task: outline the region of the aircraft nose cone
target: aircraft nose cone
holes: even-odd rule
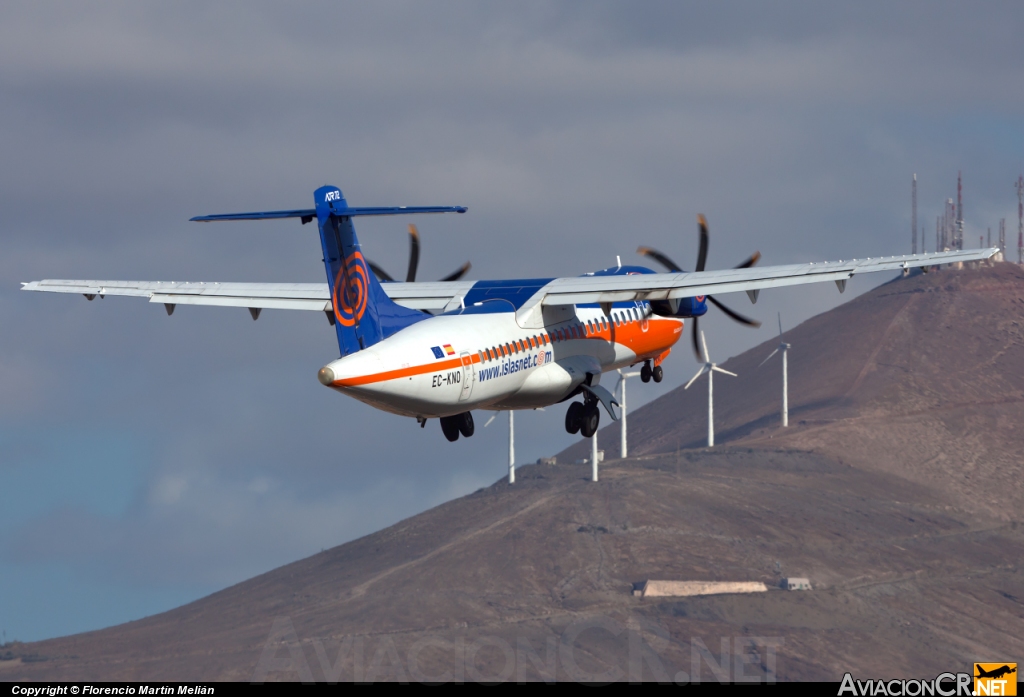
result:
[[[323,366],[318,372],[318,379],[323,385],[328,386],[332,384],[335,380],[335,372],[328,366]]]

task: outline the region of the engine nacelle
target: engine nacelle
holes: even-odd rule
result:
[[[675,299],[650,301],[651,310],[655,315],[666,317],[675,317],[679,318],[688,317],[698,317],[704,315],[707,311],[707,306],[705,296],[692,297]]]

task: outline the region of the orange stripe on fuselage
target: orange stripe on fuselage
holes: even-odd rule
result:
[[[462,358],[455,358],[444,361],[371,374],[335,380],[331,385],[341,387],[351,387],[418,375],[453,368],[462,368]],[[472,363],[480,362],[479,356],[473,353],[470,357]]]
[[[656,318],[647,319],[648,329],[645,333],[642,328],[642,322],[630,321],[617,328],[610,322],[609,329],[587,334],[581,339],[571,339],[568,341],[591,340],[602,340],[616,343],[625,346],[634,352],[639,360],[661,356],[662,360],[682,334],[682,321]],[[442,361],[365,375],[335,380],[331,385],[338,387],[353,387],[434,372],[463,366],[462,359],[458,357]],[[479,352],[474,352],[469,357],[471,363],[480,363]],[[542,337],[545,345],[556,345],[563,342],[555,341],[548,341],[544,333]],[[586,322],[580,324],[586,327]]]

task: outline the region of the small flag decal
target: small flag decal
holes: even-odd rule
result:
[[[436,346],[431,348],[432,353],[433,352],[435,359],[439,359],[444,357],[444,353],[442,351],[440,347]]]
[[[450,356],[455,354],[454,350],[450,344],[444,344],[443,347],[446,353],[446,354]]]

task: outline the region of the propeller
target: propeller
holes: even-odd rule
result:
[[[409,263],[405,281],[410,283],[415,282],[420,252],[419,232],[414,224],[409,224],[408,229],[410,237],[410,248]],[[373,273],[377,276],[378,280],[385,282],[395,282],[394,278],[381,267],[372,261],[368,261],[368,265]],[[471,269],[471,263],[467,262],[454,272],[439,280],[445,282],[457,281]]]
[[[695,272],[704,272],[709,244],[709,236],[707,223],[704,215],[698,215],[699,233],[699,248]],[[684,270],[666,255],[649,247],[641,246],[637,250],[638,254],[649,257],[665,267],[669,272],[680,272]],[[741,315],[708,294],[705,299],[710,302],[736,322],[756,328],[762,324],[758,321]],[[699,330],[697,317],[693,317],[691,337],[694,352],[699,361],[706,362],[698,340]],[[756,250],[752,255],[734,268],[739,269],[752,267],[758,262],[761,256]]]

